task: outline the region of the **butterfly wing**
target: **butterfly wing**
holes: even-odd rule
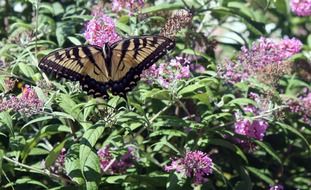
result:
[[[106,93],[108,87],[106,84],[109,80],[107,67],[106,66],[106,62],[101,48],[97,46],[76,46],[68,48],[57,50],[49,54],[42,59],[39,64],[39,68],[45,72],[45,73],[63,77],[75,81],[79,81],[82,86],[83,90],[87,91],[89,95],[92,94],[97,97],[99,96],[108,97],[107,92]]]
[[[115,94],[123,95],[134,87],[139,79],[141,74],[143,70],[148,68],[167,53],[167,52],[175,47],[175,42],[168,38],[160,36],[143,36],[141,37],[134,37],[123,40],[115,43],[111,45],[112,52],[111,53],[111,59],[110,74],[112,82],[110,83],[112,93]]]
[[[148,68],[159,59],[165,55],[167,51],[173,49],[176,43],[167,38],[159,36],[143,36],[141,37],[134,37],[119,41],[111,45],[109,52],[105,52],[107,56],[105,59],[102,48],[95,46],[77,46],[69,48],[57,50],[44,57],[39,63],[39,67],[48,74],[54,74],[75,81],[79,81],[83,89],[84,90],[96,97],[108,98],[107,90],[110,89],[113,94],[123,95],[134,87],[139,79],[143,70]]]

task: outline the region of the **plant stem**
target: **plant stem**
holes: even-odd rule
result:
[[[24,164],[12,159],[5,156],[3,156],[3,159],[6,160],[6,161],[18,166],[24,168],[30,172],[33,172],[48,176],[49,177],[51,177],[58,180],[64,181],[68,183],[75,184],[74,182],[69,179],[63,178],[65,177],[49,172],[51,171],[45,170],[44,170],[32,167]]]

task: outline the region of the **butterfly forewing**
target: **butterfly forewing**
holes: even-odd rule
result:
[[[102,48],[95,46],[76,46],[74,47],[57,50],[49,54],[42,59],[39,64],[39,68],[43,70],[45,73],[59,76],[75,81],[80,81],[83,88],[85,90],[90,94],[94,95],[98,92],[102,92],[99,85],[94,85],[94,83],[105,83],[109,80],[108,76],[108,72],[105,65],[105,60],[102,53]]]

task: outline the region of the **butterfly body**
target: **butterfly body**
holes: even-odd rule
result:
[[[142,71],[148,68],[167,53],[167,52],[175,47],[175,42],[167,38],[160,36],[143,36],[141,37],[136,37],[128,38],[112,44],[112,45],[106,44],[102,47],[90,45],[86,46],[78,46],[57,50],[49,54],[42,59],[39,64],[39,68],[46,73],[59,76],[74,81],[79,81],[83,90],[87,91],[88,94],[98,97],[108,98],[108,90],[114,95],[119,95],[123,96],[134,87],[140,79],[140,75]]]

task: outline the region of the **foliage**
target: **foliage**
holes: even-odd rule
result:
[[[97,2],[82,0],[73,1],[65,0],[60,2],[27,0],[8,0],[0,2],[0,59],[1,65],[0,88],[2,92],[0,107],[0,146],[1,189],[75,189],[193,189],[268,189],[274,185],[280,184],[286,189],[308,189],[311,185],[310,145],[311,137],[310,111],[311,69],[311,20],[308,16],[300,17],[291,12],[289,1],[285,0],[218,0],[205,0],[139,1],[136,7],[124,2],[114,6],[113,11],[111,2]],[[83,44],[87,44],[83,34],[86,28],[86,23],[93,18],[91,11],[101,10],[115,21],[117,32],[122,37],[159,34],[172,12],[181,9],[186,9],[192,13],[191,23],[180,30],[176,35],[176,48],[153,68],[169,66],[161,80],[170,77],[170,85],[161,85],[161,82],[142,80],[136,88],[128,94],[126,99],[114,95],[108,100],[90,97],[82,91],[77,83],[58,79],[49,79],[38,68],[38,61],[54,49]],[[282,39],[286,37],[300,39],[303,45],[300,50],[284,62],[286,72],[276,72],[274,67],[254,73],[245,80],[231,83],[221,74],[227,63],[238,59],[241,47],[251,48],[260,37]],[[173,69],[172,60],[177,61],[181,57],[190,61],[187,65],[187,77],[177,77],[176,72],[184,73],[183,69],[169,73]],[[195,167],[213,167],[203,174],[199,174],[204,180],[195,181]],[[183,175],[183,168],[165,169],[172,164],[185,164],[187,175]],[[192,158],[200,163],[189,166]],[[276,76],[273,80],[264,80],[270,76]],[[204,159],[208,161],[208,165],[204,166]],[[258,137],[257,130],[262,130]]]

